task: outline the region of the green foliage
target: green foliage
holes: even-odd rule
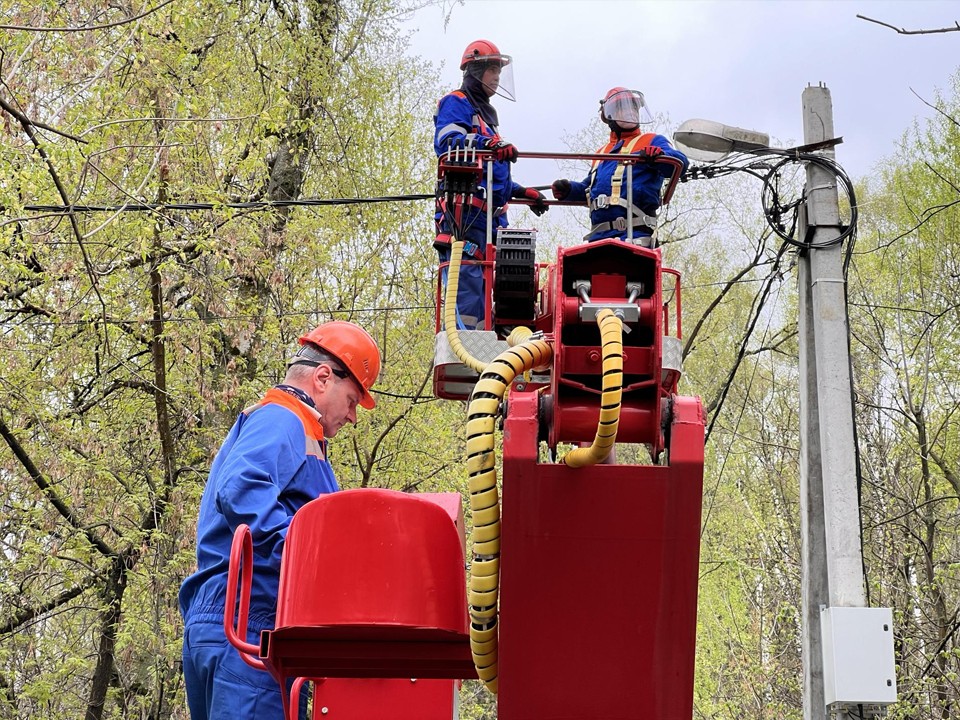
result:
[[[1,30],[5,111],[0,129],[0,311],[0,436],[0,717],[184,718],[177,588],[192,567],[195,513],[213,455],[237,413],[282,376],[285,359],[302,330],[328,318],[352,319],[372,329],[385,355],[377,410],[337,436],[332,460],[343,487],[379,486],[408,491],[452,491],[463,487],[463,407],[432,399],[434,260],[430,203],[349,205],[254,212],[223,207],[224,203],[312,196],[349,198],[430,191],[435,174],[430,119],[440,89],[422,61],[409,59],[397,25],[406,0],[213,3],[205,0],[172,3],[129,23],[114,5],[0,0],[0,15],[10,24],[52,28],[103,25],[78,32]],[[679,188],[661,231],[665,263],[683,272],[684,372],[680,392],[701,395],[710,412],[703,516],[696,695],[696,717],[801,717],[800,621],[799,433],[794,256],[774,242],[757,211],[755,179],[733,177]],[[850,268],[851,319],[862,469],[864,548],[871,601],[895,609],[901,699],[892,718],[954,717],[960,656],[957,633],[960,476],[958,336],[960,75],[932,121],[905,135],[901,151],[860,193],[863,224]],[[23,211],[24,205],[194,202],[221,203],[206,211],[61,215]],[[579,242],[583,215],[540,218],[542,261],[558,246]],[[473,681],[460,694],[464,720],[495,717],[495,700]],[[572,142],[593,151],[603,140],[587,130]]]
[[[433,292],[430,209],[426,204],[349,206],[259,213],[223,208],[206,211],[77,215],[76,220],[21,212],[23,204],[217,203],[306,196],[351,197],[420,192],[432,187],[435,170],[429,153],[433,100],[440,92],[421,61],[404,60],[405,38],[396,32],[404,2],[212,3],[168,4],[136,21],[95,4],[0,3],[5,22],[33,27],[110,26],[79,32],[3,31],[6,84],[0,97],[21,115],[3,115],[0,202],[13,219],[0,227],[0,310],[3,316],[0,493],[4,499],[0,591],[2,717],[186,717],[179,666],[181,627],[175,594],[193,564],[193,523],[211,459],[236,414],[282,375],[285,358],[304,329],[330,317],[357,320],[374,332],[386,355],[380,409],[334,445],[334,463],[344,486],[368,485],[434,491],[459,486],[459,445],[433,430],[459,424],[459,411],[433,401],[426,381],[432,344]]]

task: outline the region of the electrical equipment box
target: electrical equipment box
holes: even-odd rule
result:
[[[897,702],[892,611],[888,608],[830,607],[821,610],[821,622],[825,703],[829,709],[835,705],[883,706]]]

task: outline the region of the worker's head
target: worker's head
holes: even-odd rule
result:
[[[651,123],[653,121],[647,105],[641,92],[621,87],[614,87],[608,91],[606,95],[600,102],[600,117],[615,133],[635,131],[641,124]]]
[[[379,349],[373,338],[359,325],[343,321],[332,321],[320,325],[299,339],[301,347],[289,363],[285,382],[303,390],[312,397],[320,414],[325,437],[331,438],[347,422],[356,423],[356,405],[371,409],[375,406],[375,401],[369,390],[379,375],[381,364]]]
[[[500,53],[499,49],[491,42],[486,40],[476,40],[468,45],[463,54],[461,61],[460,68],[464,73],[465,79],[469,77],[479,82],[487,96],[491,97],[495,94],[512,101],[515,99],[512,71],[511,57]]]

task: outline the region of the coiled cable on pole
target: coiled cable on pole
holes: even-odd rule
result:
[[[594,442],[588,447],[574,449],[564,455],[561,462],[571,467],[581,467],[598,464],[607,458],[615,446],[618,429],[622,397],[623,369],[622,322],[609,308],[604,308],[597,314],[597,321],[600,328],[602,347],[602,389],[600,415]]]
[[[494,430],[502,399],[516,375],[550,362],[553,352],[551,347],[545,340],[526,340],[500,354],[486,367],[473,391],[468,409],[467,436],[467,462],[474,540],[469,593],[470,634],[471,650],[478,676],[492,693],[496,693],[498,686],[497,626],[500,540],[500,511],[494,448]],[[515,336],[515,340],[530,334],[529,328]]]
[[[444,327],[449,345],[460,361],[475,372],[482,373],[486,365],[468,353],[459,337],[459,333],[456,327],[456,303],[462,254],[464,245],[463,241],[453,237],[451,245],[451,256],[448,271],[448,278],[446,291],[444,297]]]

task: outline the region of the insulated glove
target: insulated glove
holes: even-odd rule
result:
[[[525,188],[521,186],[517,188],[514,194],[514,198],[523,198],[531,201],[530,209],[538,218],[550,209],[546,203],[546,197],[540,192],[534,188]]]
[[[515,146],[503,140],[499,139],[488,141],[487,149],[491,151],[493,158],[497,161],[503,161],[516,162],[518,155],[518,151]]]
[[[567,179],[558,179],[553,182],[551,188],[552,193],[555,199],[560,200],[564,200],[569,194],[571,190],[571,182]]]
[[[650,145],[638,153],[639,157],[647,162],[655,162],[657,158],[663,155],[663,150],[660,146]]]

